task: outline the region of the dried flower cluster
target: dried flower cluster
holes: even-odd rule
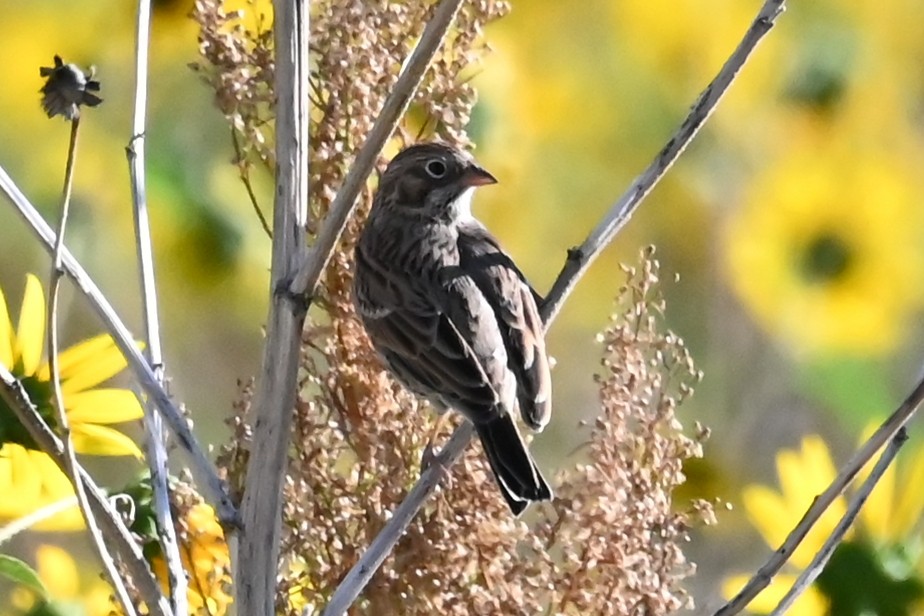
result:
[[[675,411],[692,393],[692,387],[701,377],[681,339],[672,333],[662,331],[665,305],[659,289],[659,267],[650,250],[644,252],[638,269],[624,268],[629,280],[618,299],[618,309],[609,328],[598,337],[604,347],[601,373],[596,376],[601,398],[601,412],[594,423],[586,448],[587,461],[559,476],[556,501],[533,526],[533,550],[544,550],[549,555],[538,574],[548,591],[541,606],[556,614],[594,614],[639,615],[666,614],[693,604],[681,584],[694,570],[681,551],[691,524],[715,521],[710,502],[691,502],[689,512],[678,511],[672,500],[673,491],[684,482],[682,463],[702,455],[701,443],[709,434],[698,425],[694,438],[686,435]]]
[[[272,16],[262,13],[271,10],[271,3],[251,0],[249,9],[256,14],[254,19],[243,20],[241,11],[228,13],[224,9],[222,0],[195,0],[192,17],[200,26],[198,41],[202,61],[190,64],[215,93],[215,103],[229,122],[238,166],[243,180],[250,190],[250,172],[254,157],[268,169],[273,169],[275,161],[272,120],[274,75]]]
[[[694,371],[680,340],[657,331],[656,265],[648,259],[626,289],[627,310],[605,335],[605,372],[600,378],[604,412],[589,437],[588,462],[562,478],[556,503],[534,508],[531,526],[512,517],[496,489],[479,447],[473,444],[450,474],[452,479],[430,499],[350,613],[452,614],[582,613],[659,614],[675,609],[687,600],[678,585],[690,571],[679,548],[690,519],[671,510],[671,490],[682,481],[681,462],[699,453],[699,443],[684,436],[674,416],[675,407],[688,394]],[[330,264],[303,337],[303,360],[286,494],[277,614],[317,613],[419,477],[421,454],[433,424],[433,413],[384,374],[354,313],[350,292],[352,248],[371,201],[371,187],[360,196],[360,206]],[[322,219],[434,6],[415,2],[319,0],[311,3],[311,149],[310,206],[314,224]],[[484,51],[481,26],[509,10],[504,2],[477,0],[463,4],[446,44],[428,71],[408,121],[399,130],[397,146],[423,131],[462,145],[475,97],[465,78]],[[242,485],[249,441],[245,397],[233,426],[237,439],[223,451],[222,461],[232,482]]]

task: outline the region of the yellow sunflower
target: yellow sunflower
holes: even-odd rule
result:
[[[796,616],[880,614],[898,614],[916,616],[924,614],[924,552],[920,535],[920,526],[924,509],[924,496],[917,487],[924,478],[924,448],[903,452],[909,455],[898,469],[893,465],[879,481],[847,538],[836,550],[824,572],[787,613]],[[746,486],[742,496],[745,512],[767,543],[776,549],[799,520],[816,495],[828,487],[836,473],[828,448],[819,436],[804,437],[800,451],[784,450],[777,455],[777,468],[780,485],[779,491],[763,485]],[[769,614],[792,585],[801,570],[808,565],[845,511],[845,501],[839,498],[813,528],[782,571],[748,608],[751,613]],[[730,598],[746,583],[748,576],[739,575],[726,579],[722,592]],[[863,472],[869,472],[872,462]]]
[[[901,154],[867,148],[853,149],[845,145],[804,138],[781,160],[773,163],[753,182],[741,205],[731,216],[726,229],[725,258],[731,286],[759,324],[798,353],[815,357],[843,353],[865,356],[889,352],[904,338],[923,304],[920,280],[924,279],[924,251],[922,245],[921,189],[916,170],[909,170]]]
[[[126,362],[109,336],[101,335],[82,342],[61,352],[58,358],[66,413],[70,423],[75,449],[78,453],[109,456],[124,455],[141,456],[140,448],[127,436],[109,425],[142,418],[142,408],[130,390],[96,387],[125,368]],[[0,520],[17,518],[73,495],[69,481],[46,454],[42,453],[10,409],[0,400]],[[48,366],[42,359],[44,344],[45,303],[42,285],[34,275],[28,275],[17,327],[14,331],[5,299],[0,289],[0,362],[20,380],[46,422],[54,429],[57,424]],[[41,530],[75,530],[82,527],[82,519],[76,508],[71,508],[42,522],[34,528]]]

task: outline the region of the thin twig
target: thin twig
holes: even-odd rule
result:
[[[771,614],[771,616],[781,616],[786,613],[798,597],[802,595],[823,571],[837,547],[841,542],[873,490],[892,462],[900,449],[908,439],[904,426],[896,434],[889,443],[869,475],[851,499],[843,516],[822,547],[809,564],[801,573],[793,585]]]
[[[924,376],[901,405],[841,468],[838,474],[827,489],[817,497],[781,545],[736,596],[715,612],[714,616],[731,616],[740,612],[768,585],[772,578],[790,558],[810,530],[866,464],[910,419],[924,399]]]
[[[236,508],[229,495],[226,483],[219,477],[213,464],[209,461],[182,414],[162,386],[147,361],[139,350],[132,335],[99,288],[80,264],[65,247],[61,252],[63,268],[100,318],[146,393],[153,400],[181,447],[189,454],[193,473],[203,486],[206,499],[214,506],[221,522],[234,525],[239,522]],[[0,167],[0,190],[7,196],[29,228],[49,252],[53,251],[56,235],[38,212],[2,167]]]
[[[134,615],[133,603],[88,502],[83,483],[78,474],[78,464],[64,402],[58,360],[58,306],[60,281],[63,274],[62,263],[63,240],[69,215],[73,181],[73,176],[80,122],[78,115],[69,122],[71,127],[59,224],[53,254],[48,293],[48,304],[46,318],[46,329],[48,333],[48,363],[58,425],[61,432],[64,450],[64,472],[73,485],[79,508],[83,516],[91,542],[100,558],[105,576],[112,586],[117,599],[127,614]]]
[[[616,202],[580,248],[570,250],[565,265],[539,309],[546,331],[558,314],[560,308],[588,267],[625,224],[644,199],[690,142],[710,115],[760,40],[769,32],[779,14],[783,11],[785,0],[767,0],[735,51],[700,97],[680,127],[645,171],[633,183],[623,196]],[[387,522],[374,541],[375,551],[370,547],[357,562],[337,588],[324,616],[338,616],[354,601],[400,537],[408,523],[396,516]],[[441,452],[442,463],[428,468],[399,507],[403,515],[413,518],[436,487],[434,476],[443,472],[468,444],[473,433],[467,423],[458,428]],[[336,609],[330,609],[336,600]]]
[[[777,18],[785,9],[785,0],[767,0],[741,41],[715,78],[703,92],[678,130],[662,149],[644,172],[637,177],[621,197],[613,204],[601,223],[597,225],[581,246],[570,250],[564,266],[551,288],[541,308],[542,313],[547,322],[556,315],[582,275],[614,237],[626,224],[642,202],[684,150],[707,120],[757,45],[772,28]]]
[[[234,128],[231,128],[232,143],[235,150],[236,162],[240,179],[244,185],[254,211],[264,231],[269,238],[272,239],[272,231],[266,218],[260,206],[251,181],[249,171],[251,167],[250,161],[246,157],[237,132]]]
[[[290,290],[293,295],[305,295],[310,303],[347,222],[355,209],[357,199],[384,145],[391,136],[417,90],[433,56],[439,48],[463,0],[442,0],[425,28],[417,45],[405,65],[356,158],[329,209],[314,245],[291,285]]]
[[[144,600],[152,616],[170,616],[172,612],[132,535],[88,473],[78,463],[75,474],[80,480],[86,493],[89,505],[99,522],[110,547],[115,549],[121,562],[130,575],[134,586]],[[22,383],[0,362],[0,398],[13,413],[42,451],[48,454],[62,471],[66,472],[67,462],[63,444],[44,421]]]
[[[159,325],[152,244],[146,197],[145,158],[145,127],[151,7],[150,0],[139,0],[136,24],[136,69],[132,137],[126,149],[131,184],[134,226],[141,291],[143,319],[145,328],[145,354],[159,384],[164,386],[164,368]],[[166,564],[171,608],[176,615],[188,613],[187,598],[188,584],[181,557],[171,510],[167,478],[167,457],[163,419],[147,398],[140,397],[144,403],[145,456],[150,474],[154,511],[160,543]]]
[[[241,511],[243,527],[235,541],[235,606],[238,614],[273,614],[274,610],[282,513],[282,491],[287,463],[293,411],[296,400],[301,337],[307,308],[301,296],[293,296],[289,291],[291,281],[305,257],[308,186],[308,127],[307,88],[308,10],[306,1],[276,0],[274,6],[275,91],[276,97],[276,184],[273,214],[273,241],[270,281],[270,302],[260,377],[254,397],[252,413],[253,439]]]

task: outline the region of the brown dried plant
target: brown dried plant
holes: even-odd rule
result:
[[[622,297],[626,311],[601,338],[605,346],[604,371],[599,378],[604,412],[590,431],[585,463],[560,477],[557,502],[536,509],[525,521],[513,519],[498,494],[478,446],[472,446],[450,473],[451,479],[430,499],[352,609],[350,613],[451,614],[581,613],[658,614],[677,609],[688,600],[679,584],[690,571],[679,548],[691,518],[671,508],[671,491],[682,481],[681,464],[700,452],[698,440],[685,437],[673,413],[696,379],[689,356],[677,337],[660,333],[657,264],[646,257],[638,273],[632,272]],[[350,294],[352,247],[371,204],[372,181],[360,198],[360,205],[326,271],[319,298],[303,333],[303,358],[289,470],[285,486],[284,526],[277,614],[317,613],[419,477],[421,453],[433,425],[433,413],[385,375],[355,315]],[[418,2],[319,0],[311,2],[310,233],[324,216],[434,5]],[[465,130],[476,95],[467,80],[486,49],[481,27],[509,11],[506,2],[475,0],[464,3],[412,106],[415,125],[405,120],[392,146],[401,146],[420,132],[466,146]],[[212,58],[251,62],[250,55],[214,54],[215,49],[251,49],[254,41],[229,42],[225,37],[247,36],[247,31],[215,25],[216,11],[199,13],[213,22],[202,27],[204,53],[213,70],[229,76],[211,80],[220,101],[231,99],[246,105],[251,96],[240,92],[247,67],[227,67]],[[244,419],[250,390],[246,390],[232,425],[236,437],[220,457],[232,483],[242,486],[251,430]]]

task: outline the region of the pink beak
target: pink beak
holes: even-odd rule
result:
[[[479,166],[472,164],[464,172],[461,179],[461,184],[467,187],[475,187],[485,185],[493,184],[497,183],[497,179],[491,174]]]

